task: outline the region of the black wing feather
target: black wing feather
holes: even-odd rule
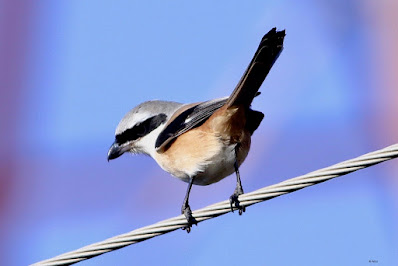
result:
[[[176,138],[182,134],[190,130],[203,124],[213,113],[224,105],[228,99],[228,97],[223,97],[225,98],[221,98],[200,103],[186,110],[179,115],[168,124],[159,135],[156,141],[155,148],[160,152],[164,151],[171,142]]]

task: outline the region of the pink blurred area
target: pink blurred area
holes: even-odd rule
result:
[[[124,113],[142,101],[157,98],[191,103],[229,94],[248,63],[260,37],[272,27],[286,28],[285,49],[267,78],[253,106],[267,115],[254,137],[252,150],[241,171],[245,191],[250,191],[342,161],[398,142],[398,18],[398,2],[384,1],[311,1],[229,6],[219,3],[210,8],[181,3],[151,7],[136,3],[56,2],[4,1],[0,6],[0,94],[1,121],[0,184],[0,257],[3,265],[27,265],[178,214],[187,185],[165,173],[147,156],[125,156],[111,163],[106,162],[107,149],[113,141],[114,128]],[[269,265],[291,265],[296,259],[309,265],[333,265],[332,257],[344,258],[340,265],[363,265],[373,258],[383,265],[392,265],[398,262],[397,246],[398,242],[398,162],[394,160],[371,168],[249,208],[244,216],[227,215],[194,227],[191,236],[178,232],[84,262],[89,265],[161,264],[185,265],[187,261],[175,259],[184,253],[193,265],[232,263],[263,264],[262,254],[266,253]],[[234,187],[234,178],[230,177],[213,186],[193,188],[191,205],[194,209],[228,198]],[[256,244],[239,247],[245,256],[231,255],[236,237]],[[295,254],[291,260],[283,256],[284,251]],[[304,255],[309,248],[315,249],[310,255]]]

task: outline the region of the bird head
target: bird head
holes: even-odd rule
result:
[[[115,133],[115,139],[108,152],[108,161],[119,157],[126,152],[135,153],[133,154],[139,153],[151,155],[155,150],[155,143],[158,136],[168,119],[181,104],[173,102],[157,101],[149,101],[141,104],[131,110],[122,118],[117,127]]]

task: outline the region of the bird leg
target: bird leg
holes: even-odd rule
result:
[[[231,211],[234,212],[234,209],[233,204],[239,211],[239,215],[243,215],[241,214],[246,211],[244,206],[240,206],[238,197],[244,193],[241,182],[238,164],[237,161],[237,150],[239,145],[238,144],[235,148],[235,161],[234,166],[237,179],[236,187],[233,194],[230,197],[230,201]]]
[[[192,212],[189,205],[188,200],[189,202],[189,197],[190,191],[192,187],[193,181],[194,178],[190,178],[190,179],[187,190],[182,207],[181,212],[181,213],[185,215],[186,218],[188,223],[186,226],[182,227],[183,230],[187,230],[187,233],[189,233],[193,224],[197,225],[197,223],[196,219],[192,216]]]

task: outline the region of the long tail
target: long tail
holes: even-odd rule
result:
[[[283,43],[285,35],[285,30],[281,31],[276,31],[276,28],[272,28],[268,33],[264,35],[254,56],[244,74],[229,98],[226,104],[226,107],[241,105],[246,107],[250,107],[252,101],[270,70],[276,60],[279,56],[283,48]]]

